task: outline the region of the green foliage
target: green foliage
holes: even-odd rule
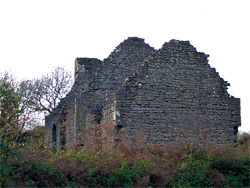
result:
[[[4,73],[6,74],[1,78],[0,79],[0,108],[1,114],[0,112],[1,117],[0,122],[0,127],[2,127],[7,123],[11,123],[16,119],[18,114],[23,113],[23,108],[20,108],[20,102],[22,98],[22,87],[18,88],[16,88],[17,86],[11,77],[8,73]]]
[[[16,144],[18,141],[28,119],[30,122],[30,115],[34,112],[34,108],[31,107],[31,103],[30,93],[27,87],[29,82],[28,80],[19,81],[12,75],[7,72],[3,74],[0,73],[0,138],[5,142],[12,142],[12,144]]]
[[[115,169],[114,173],[107,179],[107,182],[108,186],[114,187],[130,187],[139,179],[144,175],[141,167],[135,164],[131,166],[128,165],[128,162],[122,161],[121,160],[120,168]]]
[[[86,151],[86,146],[84,147],[83,148],[80,152],[76,153],[78,154],[74,157],[74,161],[78,163],[82,163],[87,162],[89,164],[93,163],[96,159],[97,157],[96,152],[92,152]]]
[[[237,138],[238,136],[238,147],[243,149],[244,150],[249,150],[250,153],[250,134],[245,132],[241,133],[238,133]]]
[[[20,122],[20,116],[24,113],[24,109],[21,103],[22,103],[23,89],[23,84],[17,84],[13,77],[7,73],[6,73],[2,76],[1,74],[0,81],[0,138],[1,138],[5,141],[10,141],[14,139],[18,136],[14,130],[18,130],[18,126]]]
[[[176,169],[176,176],[175,176],[170,180],[169,185],[169,186],[174,187],[174,186],[183,187],[202,187],[213,186],[213,183],[211,175],[210,177],[211,164],[206,155],[202,150],[195,150],[194,153],[189,154],[186,159],[180,166],[180,167]]]
[[[39,162],[31,161],[24,157],[23,157],[21,153],[16,151],[9,146],[8,143],[5,143],[0,139],[0,178],[0,187],[15,187],[19,186],[32,187],[37,187],[60,186],[66,186],[66,180],[64,174],[59,172],[50,164],[46,164],[43,162]]]
[[[162,148],[158,146],[134,148],[129,146],[123,147],[118,147],[102,151],[95,151],[89,146],[85,146],[80,149],[76,147],[72,147],[65,150],[59,150],[55,151],[45,146],[41,148],[35,146],[22,148],[19,152],[15,151],[11,146],[4,142],[0,142],[1,146],[1,173],[0,177],[1,187],[80,187],[184,187],[249,187],[249,177],[250,173],[249,156],[248,150],[239,146],[235,147],[226,146],[197,148],[194,144],[190,143],[176,147],[167,146]]]
[[[0,138],[5,142],[10,142],[14,145],[19,141],[21,133],[23,133],[24,126],[29,127],[34,127],[41,124],[41,120],[40,116],[39,116],[41,112],[51,112],[53,108],[55,108],[60,100],[69,92],[72,84],[71,74],[63,68],[57,67],[49,74],[43,76],[39,79],[27,80],[18,81],[15,77],[8,72],[0,73]]]
[[[214,160],[212,162],[212,168],[217,170],[224,176],[225,180],[225,185],[229,185],[233,187],[239,187],[250,186],[249,178],[250,176],[250,165],[249,158],[243,158],[235,160],[231,160],[225,157],[220,157],[222,158],[214,158]]]
[[[33,144],[33,145],[36,144],[42,144],[44,143],[45,127],[43,126],[36,126],[36,127],[30,130],[26,130],[22,132],[19,139],[18,140],[18,145],[24,147],[28,147]]]
[[[7,183],[11,185],[15,185],[15,181],[14,180],[16,175],[15,174],[12,170],[12,163],[9,162],[9,158],[17,158],[19,155],[9,147],[7,143],[4,143],[0,138],[0,187],[6,187],[7,185]]]

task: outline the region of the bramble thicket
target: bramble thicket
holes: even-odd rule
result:
[[[39,127],[24,132],[21,137],[20,142],[13,147],[9,142],[0,141],[1,146],[0,185],[2,187],[85,187],[143,187],[145,186],[158,187],[250,187],[249,178],[250,173],[249,158],[249,141],[250,136],[246,133],[239,135],[239,142],[236,147],[228,146],[217,146],[208,145],[202,148],[196,147],[194,143],[190,142],[179,145],[167,145],[163,146],[155,145],[146,145],[141,142],[141,145],[134,146],[130,146],[125,143],[120,143],[115,147],[107,149],[103,149],[97,144],[93,143],[86,143],[85,146],[71,146],[62,150],[57,150],[44,142],[43,138],[44,134],[44,127]]]

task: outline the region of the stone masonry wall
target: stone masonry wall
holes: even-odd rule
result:
[[[58,105],[53,111],[52,113],[45,117],[45,126],[47,134],[47,140],[52,141],[53,130],[53,126],[56,125],[56,135],[63,135],[61,138],[57,136],[56,146],[62,146],[64,141],[67,142],[65,133],[66,129],[61,127],[63,122],[67,121],[68,125],[67,126],[69,136],[75,137],[75,140],[70,142],[76,143],[78,133],[83,133],[85,128],[88,117],[91,117],[88,110],[81,102],[81,93],[84,92],[89,91],[89,84],[94,76],[97,69],[101,67],[102,65],[100,60],[93,58],[77,58],[76,61],[78,65],[79,71],[75,74],[78,74],[74,84],[71,90],[66,97],[62,99]],[[87,100],[87,95],[86,98]]]
[[[227,87],[229,84],[219,77],[217,72],[209,66],[206,54],[197,52],[195,48],[188,42],[184,42],[173,40],[168,43],[165,43],[162,48],[149,59],[143,62],[143,64],[138,68],[136,76],[130,78],[124,85],[119,94],[121,99],[121,105],[116,109],[120,109],[122,126],[127,132],[132,142],[135,135],[136,131],[141,130],[147,135],[147,142],[154,143],[158,143],[177,142],[183,140],[187,140],[189,137],[202,134],[201,139],[217,144],[224,143],[232,143],[236,142],[236,135],[240,121],[240,100],[230,96],[227,92]]]
[[[48,132],[52,132],[53,124],[59,125],[60,123],[57,119],[64,119],[70,110],[71,116],[71,123],[70,128],[73,136],[77,137],[78,133],[83,133],[86,127],[96,123],[100,123],[102,119],[105,102],[105,99],[111,94],[116,92],[120,87],[125,79],[134,72],[136,71],[138,64],[155,52],[153,48],[146,44],[143,39],[132,37],[123,42],[112,52],[108,58],[101,62],[100,60],[92,58],[77,58],[75,64],[76,64],[75,75],[75,83],[71,91],[66,98],[61,101],[58,106],[50,115],[46,117],[46,128]],[[52,136],[48,139],[52,141]]]
[[[125,79],[134,72],[135,72],[138,66],[138,63],[142,61],[148,57],[156,51],[147,44],[146,45],[143,39],[135,38],[129,38],[123,42],[112,52],[108,58],[103,60],[98,68],[94,69],[95,71],[84,88],[86,88],[78,93],[78,97],[77,101],[80,108],[79,110],[85,108],[87,112],[86,127],[91,125],[94,123],[101,123],[105,115],[104,111],[106,103],[106,98],[111,94],[116,92],[120,87]],[[82,126],[81,122],[75,126]],[[79,79],[83,80],[81,77],[79,74]],[[84,76],[85,73],[80,73]],[[82,82],[80,85],[83,86]]]
[[[56,143],[57,146],[61,146],[66,143],[71,144],[65,135],[66,128],[59,126],[67,120],[70,135],[74,137],[73,143],[76,143],[79,133],[84,133],[87,127],[95,125],[101,126],[103,137],[108,138],[106,143],[109,145],[119,140],[119,132],[126,132],[132,144],[135,139],[136,131],[143,131],[147,136],[146,142],[155,143],[179,142],[195,135],[202,135],[201,139],[217,144],[224,143],[234,143],[240,124],[240,100],[229,95],[227,91],[228,83],[221,78],[215,69],[211,68],[208,62],[206,54],[198,52],[188,41],[182,41],[172,40],[168,43],[165,43],[161,49],[156,50],[145,43],[143,39],[134,37],[130,37],[115,48],[108,58],[101,61],[94,58],[77,58],[75,62],[75,82],[71,91],[59,104],[50,115],[46,117],[46,132],[48,140]]]

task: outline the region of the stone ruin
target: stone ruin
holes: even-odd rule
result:
[[[119,45],[115,49],[108,57],[102,61],[94,58],[76,58],[75,63],[75,81],[71,91],[67,95],[49,115],[45,117],[46,138],[57,146],[62,147],[66,144],[74,144],[83,136],[88,139],[88,134],[84,134],[89,127],[106,127],[100,133],[100,135],[107,138],[105,144],[112,145],[121,140],[120,133],[125,133],[128,142],[132,144],[136,142],[136,134],[139,130],[145,134],[145,142],[154,144],[177,143],[181,141],[186,141],[192,137],[196,139],[199,134],[199,140],[205,140],[213,144],[234,144],[237,140],[237,136],[238,128],[241,124],[240,109],[240,99],[229,95],[226,89],[230,84],[222,79],[213,67],[212,69],[208,63],[208,55],[197,51],[188,41],[184,41],[172,40],[166,43],[158,50],[156,50],[145,43],[143,39],[135,37],[130,37]],[[66,129],[68,129],[70,134],[74,139],[68,140],[66,134]],[[67,127],[61,125],[67,121]],[[113,133],[109,135],[106,130]]]

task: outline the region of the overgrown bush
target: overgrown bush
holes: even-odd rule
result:
[[[131,146],[121,143],[114,148],[94,150],[90,143],[82,147],[76,146],[72,146],[64,150],[55,151],[49,145],[37,143],[28,147],[14,148],[9,147],[7,143],[1,142],[1,187],[9,186],[56,187],[148,187],[146,186],[155,187],[250,187],[249,178],[250,173],[249,156],[249,147],[241,147],[247,142],[241,143],[236,147],[228,146],[215,147],[217,146],[196,147],[194,143],[190,143],[182,144],[178,146],[169,144],[164,146],[154,145],[143,145]]]
[[[18,140],[17,144],[20,146],[27,147],[33,144],[34,145],[35,144],[43,144],[44,142],[45,130],[44,132],[45,127],[43,126],[37,126],[33,128],[34,129],[22,131],[22,134],[21,134],[19,139]],[[31,142],[32,144],[30,144]]]
[[[41,187],[58,186],[62,187],[68,185],[64,182],[67,182],[65,178],[63,173],[59,172],[52,164],[45,164],[42,160],[41,162],[29,160],[29,159],[24,157],[19,151],[16,151],[7,144],[9,143],[5,143],[0,140],[0,179],[0,187]]]

